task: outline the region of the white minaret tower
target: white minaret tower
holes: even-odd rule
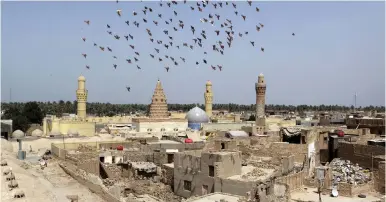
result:
[[[78,88],[76,92],[77,100],[77,116],[83,120],[87,119],[86,118],[86,108],[87,96],[88,92],[85,87],[85,81],[86,81],[85,77],[81,75],[78,79]]]

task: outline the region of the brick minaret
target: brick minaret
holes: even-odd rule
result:
[[[154,119],[163,118],[169,118],[168,108],[167,103],[166,97],[165,95],[160,81],[158,79],[157,83],[152,99],[151,105],[150,106],[150,110],[149,114],[150,118],[156,118]]]
[[[86,119],[86,110],[87,96],[88,92],[85,87],[85,81],[86,81],[85,77],[81,75],[78,79],[78,88],[76,92],[77,100],[77,116],[81,119],[83,120]]]
[[[210,119],[211,115],[212,117],[212,110],[213,98],[212,85],[211,81],[207,81],[206,86],[206,92],[204,93],[205,103],[205,109],[206,113]]]
[[[266,85],[263,73],[258,76],[258,81],[255,86],[256,94],[256,126],[259,128],[264,130],[265,124],[265,99]]]

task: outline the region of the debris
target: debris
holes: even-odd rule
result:
[[[334,181],[334,185],[340,182],[358,185],[359,184],[364,184],[370,181],[370,172],[367,170],[362,168],[357,164],[353,165],[349,160],[334,159],[331,163],[332,171]]]

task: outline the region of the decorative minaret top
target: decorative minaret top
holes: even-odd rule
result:
[[[212,117],[212,110],[213,98],[212,85],[211,81],[207,81],[206,84],[206,92],[204,93],[205,103],[205,109],[206,113],[210,119],[211,115]]]
[[[152,99],[152,101],[150,105],[150,112],[149,114],[150,118],[169,118],[168,108],[167,104],[167,100],[165,95],[160,81],[158,79],[157,83]]]
[[[87,96],[88,92],[85,87],[85,81],[86,81],[85,77],[81,75],[78,79],[78,88],[76,92],[77,100],[77,116],[82,119],[84,120],[86,117],[86,108]]]
[[[258,118],[265,118],[265,99],[266,85],[263,73],[258,76],[258,81],[255,86],[256,94],[256,123],[258,126]]]

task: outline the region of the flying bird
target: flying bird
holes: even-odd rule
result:
[[[90,68],[87,64],[86,67],[87,69],[91,69]]]
[[[246,17],[245,15],[241,15],[244,21],[245,21]]]
[[[261,51],[264,52],[264,48],[262,47],[261,46]]]
[[[90,21],[88,20],[83,21],[88,25],[90,24]]]
[[[83,36],[82,39],[85,43],[86,39],[85,36],[84,38]]]
[[[252,41],[249,42],[253,45],[251,46],[254,46],[254,42]]]
[[[83,57],[86,58],[87,56],[87,54],[82,53]]]
[[[131,89],[132,88],[127,86],[126,88],[129,93]]]
[[[119,17],[121,17],[121,12],[123,11],[118,9],[117,11],[116,11]]]
[[[117,66],[116,63],[115,65],[114,63],[113,66],[116,70]]]
[[[295,36],[295,33],[292,33],[292,36]]]
[[[165,68],[167,72],[169,71],[169,67],[168,66],[166,67]]]
[[[107,28],[111,28],[109,24],[107,24]]]

